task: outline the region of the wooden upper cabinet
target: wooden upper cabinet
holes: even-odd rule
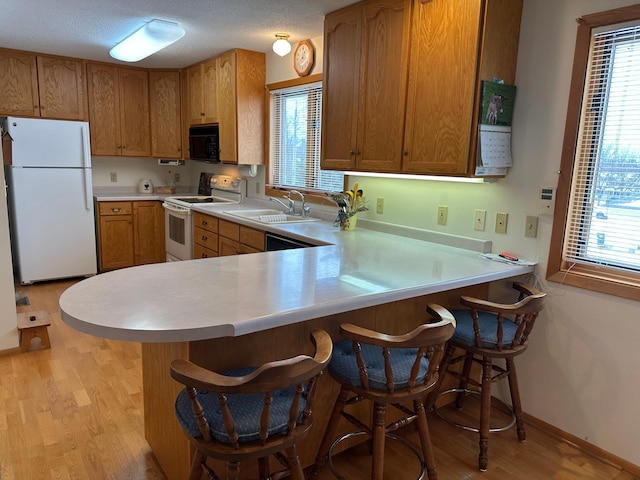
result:
[[[480,80],[490,80],[495,76],[509,83],[514,83],[522,0],[450,0],[416,4],[414,14],[414,33],[412,37],[412,54],[410,62],[409,85],[405,147],[408,153],[402,169],[407,172],[474,175],[479,110],[481,101]],[[444,28],[455,23],[456,28]]]
[[[507,83],[514,83],[522,0],[368,0],[327,15],[325,19],[322,168],[330,169],[473,176],[474,172],[480,102],[480,81],[500,77]]]
[[[150,115],[151,153],[152,157],[171,158],[181,158],[182,152],[181,118],[180,71],[149,71],[149,103]]]
[[[264,164],[264,94],[266,71],[264,53],[237,49],[225,53],[217,57],[217,105],[219,129],[220,160],[225,163],[244,164]]]
[[[148,71],[139,69],[119,68],[120,96],[120,122],[122,149],[122,155],[131,156],[150,156],[150,133],[149,102],[149,92]]]
[[[82,61],[66,58],[42,56],[38,56],[37,61],[40,108],[40,115],[43,117],[73,120],[85,120],[87,116],[86,93],[85,82],[84,65]]]
[[[324,151],[323,167],[369,171],[398,171],[401,165],[406,101],[406,83],[411,12],[411,0],[375,0],[344,9],[327,17],[325,24],[325,63],[325,77],[323,141]]]
[[[91,150],[93,155],[108,155],[112,156],[121,155],[120,128],[119,101],[119,90],[118,67],[102,64],[96,64],[88,63],[87,68],[87,78],[90,130]]]
[[[356,140],[358,113],[360,58],[362,15],[362,4],[357,4],[326,16],[324,27],[323,96],[322,153],[321,157],[322,169],[349,170],[355,169],[356,153],[357,149]]]
[[[0,49],[0,115],[8,115],[76,120],[83,120],[87,119],[86,106],[86,99],[83,61],[64,57],[41,56],[26,52]]]
[[[91,151],[95,155],[150,156],[149,109],[149,87],[147,70],[124,68],[109,65],[88,63],[87,68],[89,108],[89,114],[91,125]]]
[[[189,125],[218,123],[217,106],[217,96],[216,73],[217,63],[214,59],[187,68],[189,100]]]

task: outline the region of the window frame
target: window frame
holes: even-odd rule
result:
[[[305,77],[278,82],[266,85],[265,92],[265,122],[266,127],[265,142],[265,150],[266,154],[265,161],[265,195],[279,198],[291,191],[293,188],[275,187],[270,185],[271,159],[270,143],[271,135],[271,128],[270,124],[271,112],[270,92],[274,90],[314,83],[323,81],[322,73],[309,75]],[[335,206],[335,203],[330,196],[320,194],[315,190],[310,190],[299,188],[294,188],[297,190],[304,194],[306,202],[324,205]],[[345,183],[348,177],[345,174]]]
[[[585,289],[640,301],[640,275],[603,265],[590,265],[567,262],[563,257],[565,228],[568,217],[575,158],[577,150],[583,98],[588,70],[591,38],[593,29],[633,21],[640,20],[640,5],[634,5],[583,16],[577,19],[578,25],[563,144],[561,158],[559,181],[556,194],[556,201],[546,278],[551,281],[562,283]]]

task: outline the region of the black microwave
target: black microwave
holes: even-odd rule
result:
[[[210,163],[219,163],[219,129],[217,124],[213,125],[192,126],[189,130],[189,137],[190,159],[194,160],[203,161]]]

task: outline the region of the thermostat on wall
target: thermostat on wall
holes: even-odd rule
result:
[[[539,215],[553,215],[554,211],[555,201],[555,189],[552,187],[543,187],[540,189],[539,202]]]

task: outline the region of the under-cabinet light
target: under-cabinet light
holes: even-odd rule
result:
[[[448,182],[473,183],[482,183],[495,181],[495,178],[471,177],[463,177],[441,176],[421,175],[401,174],[369,172],[347,171],[343,171],[344,175],[355,176],[361,176],[383,178],[410,179],[413,180],[424,180]]]
[[[111,49],[109,53],[111,57],[122,61],[131,62],[136,62],[145,58],[174,43],[185,35],[185,30],[176,23],[162,20],[154,19],[142,27]]]

